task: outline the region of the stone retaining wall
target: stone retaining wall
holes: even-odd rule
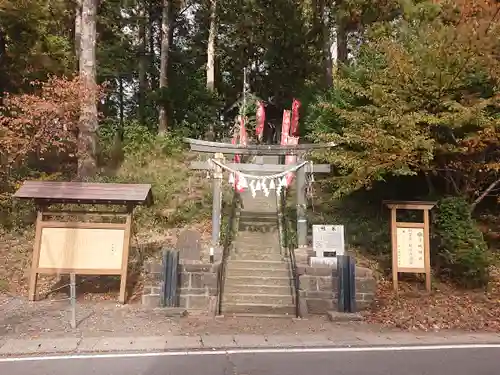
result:
[[[211,313],[215,313],[217,304],[218,286],[218,278],[219,264],[179,264],[179,279],[178,283],[179,307],[184,308],[190,311],[195,311]],[[162,288],[162,268],[160,262],[150,262],[145,265],[146,277],[146,281],[142,297],[142,305],[149,307],[160,307],[160,295]]]
[[[315,314],[325,314],[329,311],[337,309],[337,296],[338,280],[336,270],[328,267],[312,267],[299,265],[297,269],[299,276],[299,299],[306,302],[301,305],[308,310],[302,313]],[[356,267],[356,284],[355,288],[356,294],[356,307],[358,311],[363,310],[369,307],[373,301],[376,290],[376,283],[371,270],[361,267]]]

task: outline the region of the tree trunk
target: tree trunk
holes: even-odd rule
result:
[[[155,8],[153,3],[154,2],[150,0],[149,5],[149,11],[148,9],[149,17],[148,39],[149,45],[149,74],[150,86],[152,90],[156,90],[158,86],[157,77],[158,77],[156,68],[155,63],[155,53],[156,55],[155,48],[156,43],[155,34],[155,26],[157,19],[155,12]]]
[[[124,84],[123,82],[124,80],[121,74],[118,78],[119,90],[119,127],[120,125],[119,131],[123,131],[124,127],[124,118],[125,118],[124,114],[125,110],[124,93]]]
[[[325,0],[321,0],[320,3],[321,35],[323,54],[323,60],[325,75],[325,83],[326,87],[331,87],[333,83],[333,61],[331,51],[332,41],[330,27],[330,18],[328,8]]]
[[[76,60],[76,68],[78,71],[79,67],[79,63],[81,47],[82,20],[82,0],[77,0],[76,2],[75,19],[75,34],[74,45]]]
[[[346,27],[343,21],[338,21],[336,28],[336,36],[337,58],[337,64],[339,65],[347,63],[348,57],[348,47],[347,32]]]
[[[208,41],[207,48],[207,55],[206,78],[206,87],[208,91],[213,92],[215,91],[215,50],[216,46],[217,26],[217,0],[210,0],[210,21]],[[215,127],[213,123],[210,123],[206,133],[205,138],[210,141],[215,141]]]
[[[80,77],[84,86],[85,92],[84,98],[81,109],[78,140],[78,176],[82,179],[93,174],[96,170],[98,115],[97,105],[96,66],[96,30],[97,0],[82,0],[81,46],[81,50],[79,64],[79,69]]]
[[[210,24],[208,41],[207,54],[207,65],[206,69],[207,73],[206,80],[206,86],[208,90],[213,92],[215,89],[215,50],[216,46],[217,24],[217,0],[210,0]]]
[[[146,30],[146,19],[145,4],[143,1],[140,5],[139,28],[139,38],[140,42],[139,53],[139,64],[138,69],[139,73],[138,110],[138,119],[141,124],[144,125],[146,121],[146,102],[145,98],[147,90],[147,64],[146,47],[147,43]]]
[[[162,94],[168,87],[168,70],[171,28],[170,21],[171,5],[169,0],[163,0],[162,21],[161,51],[160,56],[160,74],[159,87]],[[168,129],[168,115],[167,104],[163,100],[159,109],[159,128],[158,126],[159,133],[166,133]]]

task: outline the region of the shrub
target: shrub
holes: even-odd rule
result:
[[[470,205],[465,199],[458,197],[449,197],[441,200],[438,205],[438,210],[434,221],[438,244],[436,256],[440,274],[446,274],[461,285],[467,287],[475,287],[484,286],[488,283],[489,274],[488,270],[490,262],[487,245],[482,234],[476,225],[471,215]]]
[[[5,94],[0,107],[0,225],[17,226],[22,220],[15,215],[24,211],[20,209],[24,204],[19,204],[15,207],[11,195],[19,186],[20,181],[30,178],[41,178],[46,179],[59,173],[65,173],[76,164],[77,148],[77,130],[79,123],[82,101],[93,93],[89,90],[85,90],[78,78],[72,79],[53,77],[44,82],[32,82],[32,89],[30,93],[10,94]]]

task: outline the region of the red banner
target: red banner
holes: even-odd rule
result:
[[[292,114],[291,125],[290,134],[293,136],[298,136],[299,112],[301,106],[301,102],[297,99],[293,99],[292,108]]]
[[[282,127],[281,136],[281,145],[285,145],[287,144],[287,140],[290,132],[290,120],[291,122],[290,115],[290,111],[288,110],[284,110],[283,113]]]
[[[258,101],[257,107],[256,120],[256,136],[260,139],[261,139],[264,128],[265,122],[265,109],[264,104],[262,101]]]
[[[233,145],[239,144],[243,146],[247,146],[248,140],[245,124],[244,116],[239,116],[239,131],[236,131],[233,136],[232,143]],[[239,179],[237,173],[234,177],[234,189],[239,192],[243,192],[244,188],[238,185]],[[234,159],[234,163],[241,163],[241,155],[235,154]]]

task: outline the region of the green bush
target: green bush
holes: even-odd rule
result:
[[[127,121],[123,126],[123,138],[121,146],[123,152],[126,157],[149,157],[153,151],[166,156],[173,156],[181,154],[184,148],[182,137],[176,134],[169,133],[162,135],[158,135],[154,132],[150,130],[151,126],[143,125],[136,121]],[[99,128],[99,136],[101,151],[104,155],[104,159],[110,159],[112,150],[115,145],[115,136],[120,130],[119,124],[115,121],[105,121]]]
[[[436,262],[439,266],[439,272],[448,276],[453,280],[463,286],[468,287],[478,287],[487,285],[489,277],[489,270],[490,261],[487,245],[481,233],[471,215],[470,205],[465,199],[457,197],[449,197],[441,200],[438,205],[438,208],[434,223],[438,244],[436,248]]]

